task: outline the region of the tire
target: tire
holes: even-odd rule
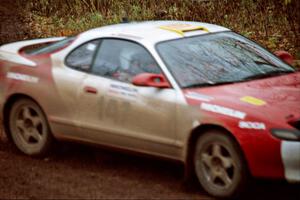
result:
[[[197,178],[203,188],[211,195],[216,197],[227,198],[236,198],[240,196],[244,191],[246,187],[246,183],[248,180],[248,172],[246,162],[245,162],[240,149],[236,142],[232,138],[221,131],[217,130],[212,130],[206,132],[197,139],[194,156],[194,167]]]
[[[20,99],[13,104],[10,110],[9,115],[9,131],[11,135],[12,140],[16,147],[22,152],[30,156],[37,157],[44,157],[48,153],[51,146],[53,142],[53,138],[45,115],[40,106],[33,101],[29,99]]]

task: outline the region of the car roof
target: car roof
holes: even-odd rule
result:
[[[81,34],[82,37],[91,37],[89,38],[98,37],[114,37],[127,38],[135,40],[145,40],[150,42],[155,43],[162,41],[180,38],[195,35],[205,34],[230,30],[224,27],[212,24],[206,23],[195,22],[187,21],[177,21],[173,20],[171,21],[154,21],[134,22],[124,23],[112,25],[105,26],[93,29],[90,30]]]

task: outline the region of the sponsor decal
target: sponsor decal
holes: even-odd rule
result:
[[[244,119],[246,115],[246,113],[229,108],[217,105],[205,103],[202,103],[201,105],[201,109],[204,110],[208,111],[225,115],[230,116],[235,118]]]
[[[265,105],[266,103],[266,102],[260,99],[253,97],[249,96],[245,96],[239,99],[242,101],[253,105],[260,106]]]
[[[208,102],[214,99],[214,97],[209,96],[201,94],[194,92],[189,92],[185,94],[186,97],[192,99],[204,101],[207,101]]]
[[[131,99],[133,99],[137,98],[137,91],[138,93],[137,89],[131,87],[119,85],[113,84],[111,84],[109,89],[108,94],[114,95],[116,96],[123,97]]]
[[[137,36],[133,35],[120,33],[121,34],[117,34],[118,36],[130,38],[137,39],[142,39],[142,37]],[[116,34],[111,34],[114,35]]]
[[[37,83],[39,80],[39,78],[37,77],[24,74],[11,72],[8,72],[7,74],[7,78],[12,79],[24,81],[28,82]]]
[[[111,84],[110,87],[116,89],[125,91],[130,92],[137,92],[137,89],[131,87],[119,85],[113,84]]]
[[[243,129],[254,129],[261,130],[265,130],[266,128],[265,124],[261,122],[256,122],[244,121],[240,121],[239,123],[239,127]]]

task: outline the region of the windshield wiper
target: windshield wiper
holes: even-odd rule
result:
[[[238,82],[236,81],[228,81],[224,82],[209,82],[197,83],[182,87],[185,88],[190,88],[201,87],[214,86],[228,84]]]
[[[252,80],[256,79],[265,78],[277,76],[287,74],[295,72],[293,71],[289,71],[283,70],[285,71],[280,70],[282,71],[274,71],[260,74],[256,74],[248,76],[243,78],[242,80]]]

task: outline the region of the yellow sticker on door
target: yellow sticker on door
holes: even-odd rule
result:
[[[265,105],[266,103],[266,102],[260,99],[253,97],[249,96],[245,96],[239,99],[242,101],[253,105],[260,106]]]

